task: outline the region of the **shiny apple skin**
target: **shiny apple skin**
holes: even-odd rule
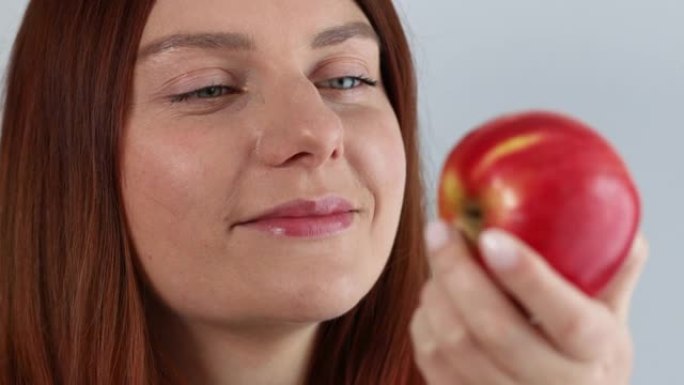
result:
[[[588,295],[595,296],[609,282],[626,258],[640,223],[640,200],[638,190],[623,160],[609,142],[584,123],[568,116],[546,111],[531,111],[502,116],[486,123],[465,135],[449,154],[442,170],[438,196],[439,216],[450,223],[457,224],[466,217],[466,206],[478,205],[481,211],[481,230],[494,227],[513,233],[542,255],[554,269]]]

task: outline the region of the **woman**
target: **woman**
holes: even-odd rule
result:
[[[485,276],[453,233],[440,223],[428,225],[426,250],[423,234],[422,189],[417,152],[415,87],[410,53],[390,0],[257,0],[59,1],[34,0],[29,4],[11,59],[2,136],[0,180],[0,383],[15,384],[434,384],[627,384],[631,363],[629,335],[625,320],[630,294],[645,253],[639,241],[627,266],[598,300],[583,297],[544,266],[539,257],[509,237],[493,230],[483,235],[481,248],[496,277]],[[511,294],[536,320],[530,324],[503,294]]]

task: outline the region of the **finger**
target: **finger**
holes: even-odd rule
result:
[[[503,371],[494,362],[470,336],[463,321],[451,302],[448,296],[440,286],[433,281],[429,281],[424,288],[422,295],[422,303],[430,328],[434,333],[436,341],[435,349],[456,372],[461,380],[458,385],[476,384],[481,385],[514,385],[513,380]]]
[[[428,261],[433,275],[450,267],[455,255],[465,255],[469,253],[466,246],[465,241],[460,233],[456,231],[443,221],[438,220],[427,224],[425,231],[425,238],[427,243],[428,255]]]
[[[485,262],[502,285],[534,318],[545,333],[562,353],[581,360],[591,360],[602,355],[602,347],[610,345],[602,341],[613,336],[614,316],[601,304],[588,297],[549,266],[544,259],[529,247],[510,234],[496,229],[489,229],[482,233],[479,242],[482,255]]]
[[[567,359],[560,354],[527,320],[514,305],[504,292],[502,292],[471,255],[463,251],[457,252],[458,248],[454,246],[445,246],[434,253],[433,259],[443,264],[433,279],[442,287],[460,316],[473,339],[494,362],[498,367],[515,378],[535,379],[544,374],[540,367],[555,373],[558,368],[565,367]]]
[[[442,355],[438,353],[436,336],[432,330],[425,311],[421,305],[415,312],[410,325],[410,334],[413,345],[414,356],[417,366],[422,374],[428,385],[452,385],[459,382],[458,374]]]
[[[648,256],[648,244],[642,233],[638,234],[633,243],[630,253],[618,272],[608,285],[597,298],[606,304],[617,316],[622,321],[627,322],[629,312],[629,308],[632,296],[637,284],[638,279],[642,272]]]

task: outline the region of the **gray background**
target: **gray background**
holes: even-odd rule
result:
[[[644,204],[644,230],[651,243],[651,256],[635,297],[631,321],[637,349],[637,358],[633,385],[683,385],[684,307],[677,297],[684,293],[683,263],[679,243],[684,236],[684,185],[681,168],[684,163],[684,118],[684,3],[680,0],[489,0],[467,1],[441,0],[395,0],[404,19],[415,52],[420,83],[421,125],[427,178],[431,186],[428,196],[435,197],[434,187],[441,163],[450,147],[466,130],[500,113],[532,108],[546,108],[568,112],[593,125],[614,143],[629,165],[640,188]],[[3,73],[8,55],[26,0],[0,0],[0,69]]]

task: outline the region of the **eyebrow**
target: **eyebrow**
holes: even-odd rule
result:
[[[380,40],[374,29],[368,24],[364,22],[353,22],[339,26],[330,28],[322,31],[315,36],[311,44],[311,49],[317,49],[340,44],[352,38],[363,38],[372,40],[379,44]]]
[[[139,50],[138,55],[138,60],[142,61],[148,58],[170,50],[180,48],[221,49],[238,50],[255,50],[255,45],[253,39],[245,34],[235,33],[199,33],[195,34],[176,34],[158,39],[146,45]]]
[[[151,57],[176,48],[223,49],[238,51],[252,51],[256,49],[256,44],[253,38],[246,34],[229,32],[213,33],[175,34],[152,41],[141,48],[138,52],[138,61],[143,61]],[[380,40],[374,29],[368,24],[364,22],[353,22],[327,29],[315,35],[311,43],[311,49],[319,49],[340,44],[352,38],[363,38],[372,40],[379,44]]]

